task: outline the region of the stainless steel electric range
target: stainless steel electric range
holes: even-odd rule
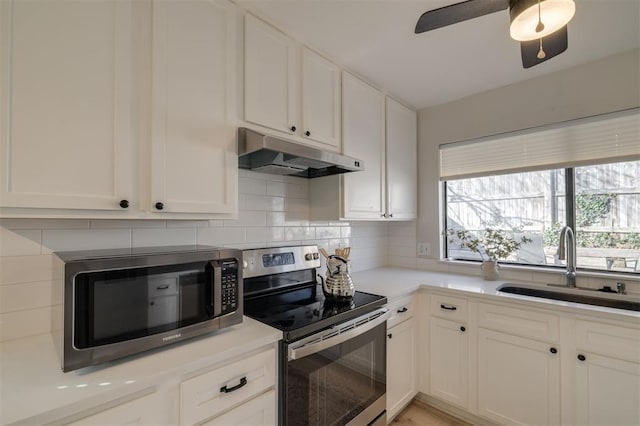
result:
[[[388,301],[385,297],[357,291],[353,298],[345,301],[336,301],[326,298],[316,280],[316,268],[321,267],[317,245],[284,247],[247,250],[243,251],[244,269],[244,314],[284,332],[279,357],[279,424],[287,426],[314,425],[386,425],[386,310],[383,306]]]

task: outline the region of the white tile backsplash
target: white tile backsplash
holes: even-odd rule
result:
[[[387,265],[387,224],[380,222],[338,222],[309,220],[309,180],[299,178],[262,174],[241,170],[239,174],[239,212],[237,220],[101,220],[47,219],[0,219],[0,341],[49,332],[52,285],[52,251],[171,245],[190,245],[197,244],[227,247],[247,248],[296,244],[318,244],[331,252],[340,246],[352,245],[351,260],[354,271]]]

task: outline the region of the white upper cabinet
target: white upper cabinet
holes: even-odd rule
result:
[[[417,119],[416,112],[408,108],[387,96],[386,101],[386,164],[387,186],[387,205],[386,212],[391,219],[415,219],[417,215]]]
[[[323,143],[337,151],[340,151],[341,122],[340,115],[340,71],[337,66],[319,55],[303,47],[302,54],[302,136],[315,141]]]
[[[251,15],[246,13],[245,17],[244,100],[244,119],[250,122],[288,133],[295,134],[300,126],[297,114],[295,56],[296,45],[293,40],[289,38],[279,31]]]
[[[337,66],[324,58],[303,47],[278,30],[250,14],[245,14],[244,46],[245,50],[244,63],[244,121],[288,134],[293,139],[303,143],[335,151],[340,151],[340,72]]]
[[[151,181],[151,196],[149,210],[159,212],[231,214],[237,210],[237,158],[235,145],[236,65],[235,6],[225,0],[185,0],[180,2],[158,1],[153,3],[152,40]]]
[[[385,101],[382,93],[349,73],[343,72],[343,96],[342,100],[343,114],[343,153],[363,161],[365,170],[358,172],[348,173],[342,176],[343,182],[344,198],[343,219],[379,219],[385,216]]]
[[[0,100],[0,170],[0,207],[114,210],[124,210],[121,206],[134,204],[136,183],[132,166],[136,162],[132,126],[132,2],[127,0],[95,2],[61,0],[17,1],[0,1]]]

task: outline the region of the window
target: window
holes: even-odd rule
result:
[[[565,262],[558,259],[559,234],[563,226],[570,226],[575,232],[577,244],[577,267],[585,269],[640,274],[640,109],[635,109],[474,140],[440,145],[440,174],[444,190],[445,229],[481,235],[489,228],[520,241],[523,237],[527,240],[515,252],[500,258],[501,262],[530,265],[564,266]],[[447,259],[481,260],[486,254],[471,251],[463,245],[455,231],[444,238]]]
[[[557,259],[560,229],[568,223],[575,224],[577,247],[577,266],[585,269],[640,273],[640,161],[618,163],[454,180],[445,181],[446,219],[445,228],[450,229],[465,229],[472,232],[481,232],[485,228],[499,229],[518,239],[524,235],[530,240],[502,262],[531,265],[565,266],[565,262]],[[454,238],[447,238],[447,257],[451,259],[480,260],[481,256],[465,248]],[[566,209],[566,197],[574,201],[575,213]],[[574,184],[567,188],[565,176],[570,176]]]

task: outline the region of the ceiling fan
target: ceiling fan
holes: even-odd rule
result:
[[[503,10],[509,9],[511,23],[510,28],[511,37],[521,42],[521,52],[523,67],[528,68],[543,62],[565,51],[568,46],[567,24],[575,14],[575,4],[573,0],[469,0],[425,12],[420,17],[415,28],[416,34],[436,29]]]

